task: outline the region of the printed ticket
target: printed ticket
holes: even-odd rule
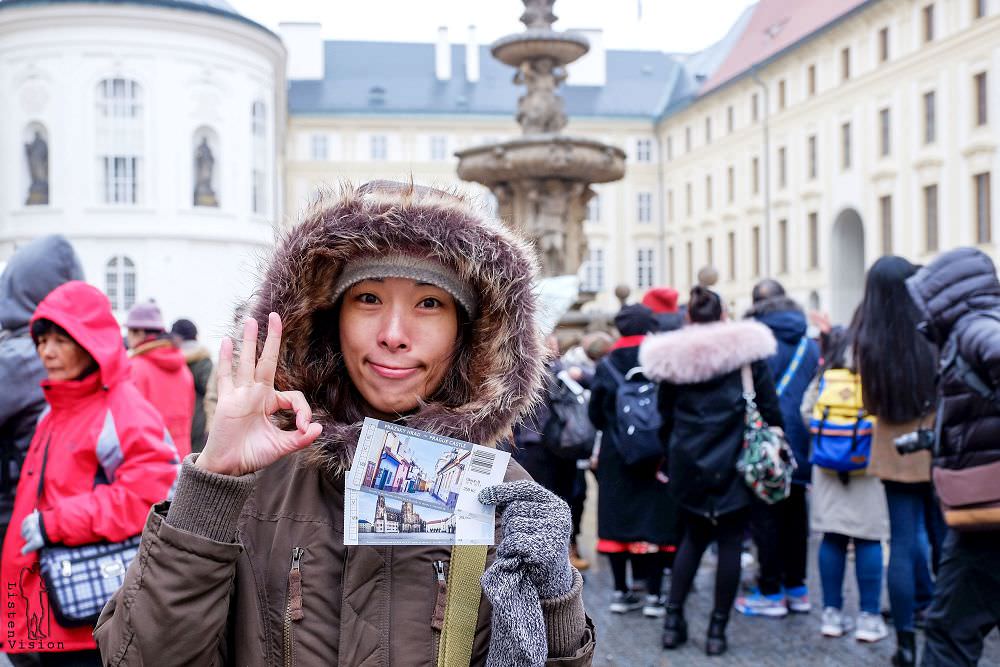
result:
[[[345,484],[344,543],[350,545],[364,544],[371,545],[492,545],[495,541],[495,508],[478,503],[478,494],[485,487],[501,483],[509,462],[509,453],[384,421],[366,418]]]

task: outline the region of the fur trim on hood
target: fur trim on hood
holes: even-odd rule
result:
[[[284,333],[274,385],[280,390],[301,390],[313,408],[313,419],[323,426],[323,433],[306,454],[307,461],[335,475],[348,469],[362,424],[336,422],[331,410],[352,390],[349,382],[334,381],[346,376],[335,331],[333,287],[345,264],[358,257],[402,252],[432,258],[455,272],[476,293],[479,315],[470,325],[472,354],[467,376],[470,400],[457,408],[428,403],[401,420],[407,426],[490,446],[509,435],[514,422],[533,406],[541,385],[545,356],[536,325],[536,300],[532,290],[538,268],[532,247],[496,220],[488,218],[468,197],[413,185],[375,183],[357,188],[347,185],[321,195],[297,226],[282,235],[253,299],[247,305],[247,313],[258,321],[262,346],[270,311],[281,315]],[[286,414],[276,421],[286,428],[295,428]]]
[[[676,331],[647,336],[639,351],[639,361],[645,376],[652,380],[669,382],[675,384],[693,384],[703,382],[731,372],[747,364],[769,358],[777,352],[777,342],[768,327],[755,321],[745,320],[697,325],[690,325]]]

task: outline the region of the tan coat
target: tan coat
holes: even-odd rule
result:
[[[871,460],[866,473],[886,481],[904,482],[909,483],[930,481],[931,454],[928,450],[902,456],[898,453],[893,442],[898,437],[917,430],[921,425],[926,428],[933,428],[933,414],[924,418],[901,424],[890,423],[880,418],[876,420],[872,445]]]
[[[336,481],[297,461],[302,455],[290,455],[258,474],[234,479],[206,473],[186,462],[168,524],[165,503],[156,507],[147,520],[140,551],[122,587],[103,612],[94,633],[106,665],[146,665],[158,667],[210,665],[435,667],[439,632],[432,625],[438,589],[434,562],[450,560],[450,547],[394,547],[344,546],[343,541],[343,477]],[[582,625],[581,579],[576,572],[574,589],[561,599],[542,602],[552,654],[569,634],[578,634],[569,658],[548,660],[547,666],[581,667],[591,664],[594,646],[592,628]],[[489,646],[491,606],[482,597],[471,665],[484,665]],[[300,548],[301,597],[297,600],[288,582],[294,548]],[[508,471],[507,481],[528,476],[514,463]],[[301,604],[301,616],[290,612]],[[187,515],[174,520],[175,510]],[[238,538],[231,537],[238,521]]]

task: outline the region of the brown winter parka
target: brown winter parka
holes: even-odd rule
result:
[[[467,361],[460,381],[466,383],[465,402],[455,406],[431,402],[399,420],[408,426],[489,446],[509,436],[512,424],[530,409],[540,388],[544,358],[535,323],[536,304],[532,289],[536,268],[530,247],[498,223],[478,212],[467,200],[412,188],[347,189],[318,201],[302,223],[284,234],[246,314],[258,320],[262,344],[269,311],[281,315],[284,332],[275,379],[276,389],[303,391],[324,431],[315,444],[252,475],[234,477],[212,474],[195,467],[195,454],[185,461],[173,501],[155,506],[147,519],[140,550],[121,588],[104,610],[94,633],[106,665],[228,665],[382,667],[436,667],[440,620],[434,610],[447,594],[439,585],[438,568],[448,571],[451,548],[424,546],[344,546],[344,472],[350,465],[361,422],[345,423],[338,408],[351,388],[335,341],[336,308],[329,291],[347,261],[384,250],[427,254],[454,270],[476,292],[479,313],[470,324]],[[592,664],[595,634],[583,610],[581,577],[575,570],[572,589],[559,598],[541,601],[551,666],[581,667]],[[487,598],[481,596],[471,665],[485,665],[489,648],[492,610]],[[506,480],[528,477],[518,465],[510,464]],[[286,428],[295,428],[280,412],[275,418]]]

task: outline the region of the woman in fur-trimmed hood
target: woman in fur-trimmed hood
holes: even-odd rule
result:
[[[692,290],[686,315],[689,325],[679,330],[647,337],[640,348],[639,361],[646,377],[660,382],[659,397],[663,438],[667,445],[668,486],[680,506],[684,533],[675,561],[665,619],[664,648],[676,648],[688,638],[683,615],[683,606],[704,550],[712,541],[718,541],[719,549],[714,608],[705,649],[711,655],[726,651],[725,629],[740,579],[740,556],[742,539],[749,518],[750,490],[734,468],[742,446],[745,412],[740,368],[751,366],[758,409],[770,426],[782,427],[782,418],[772,378],[766,360],[776,352],[776,342],[768,327],[753,321],[725,322],[722,303],[718,294],[699,286]]]
[[[513,424],[535,402],[545,360],[535,322],[535,262],[530,246],[459,196],[410,184],[375,182],[320,199],[302,223],[284,235],[250,304],[238,364],[232,364],[232,343],[226,338],[220,353],[218,403],[204,451],[185,460],[174,501],[153,508],[143,536],[143,550],[130,569],[125,585],[104,611],[95,634],[108,664],[339,665],[430,667],[437,665],[583,666],[591,664],[594,642],[581,599],[582,578],[568,563],[569,509],[512,463],[502,484],[483,490],[479,501],[497,505],[497,547],[489,549],[480,600],[450,596],[453,550],[446,546],[344,546],[344,479],[365,416],[490,446],[509,436]],[[453,603],[472,621],[467,631],[451,624]],[[454,654],[453,634],[469,637],[467,653]]]

